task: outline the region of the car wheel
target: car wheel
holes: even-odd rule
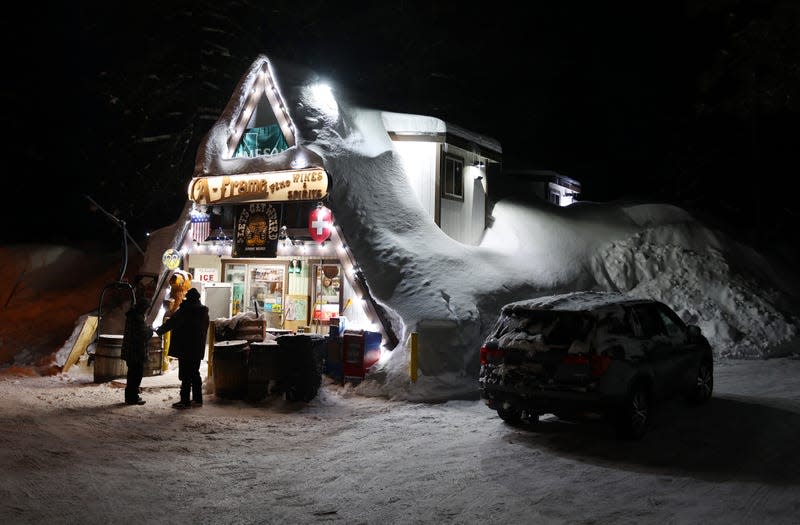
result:
[[[696,404],[701,404],[706,402],[711,398],[713,390],[713,367],[707,362],[702,362],[699,366],[695,383],[689,396],[690,401]]]
[[[617,415],[617,431],[619,436],[626,439],[639,439],[643,437],[651,423],[652,413],[652,409],[649,392],[643,384],[639,383],[632,388]]]
[[[498,416],[505,422],[511,424],[515,424],[520,422],[522,417],[522,411],[518,409],[511,407],[513,408],[500,408],[496,409]]]

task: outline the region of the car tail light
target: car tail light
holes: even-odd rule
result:
[[[501,360],[504,356],[504,351],[496,346],[491,346],[483,345],[480,349],[480,364],[484,365]]]
[[[564,364],[569,365],[585,365],[589,364],[589,359],[587,355],[581,354],[567,354],[563,360]]]
[[[589,356],[585,354],[568,354],[563,358],[563,363],[567,365],[588,365],[592,376],[597,377],[602,376],[607,371],[612,359],[609,355],[593,355]]]

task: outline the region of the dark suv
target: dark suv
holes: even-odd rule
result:
[[[504,306],[495,325],[480,351],[480,367],[479,385],[482,399],[506,422],[515,423],[523,419],[533,424],[541,414],[550,413],[563,418],[602,413],[613,422],[621,437],[637,439],[644,435],[651,423],[653,407],[657,401],[680,395],[697,404],[708,401],[713,391],[713,360],[711,347],[697,326],[684,324],[678,315],[663,303],[653,300],[631,298],[613,292],[575,292],[512,303]]]

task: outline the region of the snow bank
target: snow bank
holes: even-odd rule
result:
[[[598,282],[611,290],[620,291],[633,296],[655,298],[671,306],[687,323],[698,324],[719,357],[764,358],[777,348],[797,337],[800,320],[796,315],[782,312],[776,305],[780,303],[781,290],[774,284],[758,277],[758,273],[733,266],[727,257],[719,240],[708,242],[713,234],[698,224],[686,222],[680,228],[673,225],[650,228],[621,241],[612,242],[600,250],[592,260],[592,268]]]

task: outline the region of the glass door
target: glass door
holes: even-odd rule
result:
[[[245,293],[246,264],[227,264],[225,268],[225,282],[232,283],[232,315],[236,315],[245,311],[247,306],[244,301]]]
[[[315,264],[313,269],[314,303],[313,320],[323,322],[327,321],[332,317],[337,317],[340,312],[340,308],[342,293],[342,272],[340,264]]]
[[[286,268],[282,265],[272,265],[250,264],[247,271],[249,296],[247,310],[254,310],[258,313],[276,314],[281,315],[283,308],[283,288]]]

